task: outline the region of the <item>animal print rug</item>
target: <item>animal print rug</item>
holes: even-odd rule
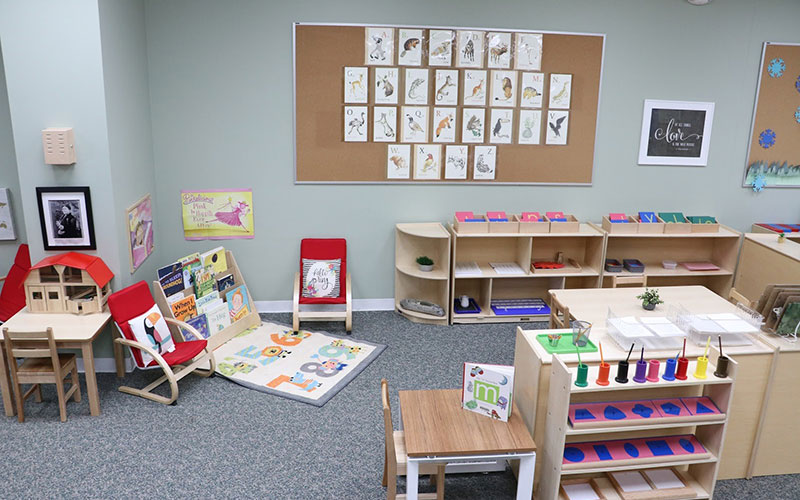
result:
[[[386,346],[369,342],[303,330],[295,334],[289,327],[264,321],[261,326],[247,330],[215,350],[217,373],[245,387],[318,406],[322,406],[342,389],[379,356]]]

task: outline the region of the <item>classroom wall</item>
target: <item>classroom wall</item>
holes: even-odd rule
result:
[[[499,3],[457,0],[388,2],[365,0],[296,2],[181,0],[166,2],[147,0],[145,4],[155,168],[164,263],[193,251],[208,249],[215,243],[183,241],[178,191],[188,188],[254,188],[256,240],[224,242],[234,253],[257,300],[289,299],[301,238],[313,236],[346,236],[355,298],[393,297],[394,223],[449,220],[455,210],[565,210],[584,220],[597,220],[610,211],[679,210],[693,214],[712,214],[740,231],[757,221],[797,220],[800,215],[799,190],[775,189],[756,194],[741,186],[762,41],[800,41],[796,28],[800,3],[789,0],[720,0],[702,8],[681,1],[593,0],[546,1],[516,0]],[[593,187],[502,186],[372,186],[294,185],[292,149],[292,21],[442,25],[532,29],[606,33],[607,40]],[[708,167],[657,167],[636,165],[644,98],[709,101],[717,103]]]
[[[1,45],[0,47],[0,187],[9,188],[10,203],[13,211],[12,215],[17,239],[13,241],[0,241],[0,276],[4,276],[13,263],[19,244],[26,242],[26,236],[17,169],[16,158],[14,147],[4,69]]]

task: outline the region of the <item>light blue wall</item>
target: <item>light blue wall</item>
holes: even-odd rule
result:
[[[0,188],[4,187],[9,188],[10,203],[12,207],[14,223],[17,239],[13,241],[0,241],[0,276],[5,275],[14,260],[19,244],[26,242],[26,236],[19,184],[11,123],[9,111],[2,53],[0,49]]]
[[[770,190],[758,195],[741,186],[762,41],[799,41],[800,2],[788,0],[718,0],[705,7],[694,7],[683,1],[595,0],[477,2],[457,0],[385,2],[371,0],[280,2],[255,1],[219,2],[208,0],[145,1],[156,176],[163,257],[168,260],[214,244],[183,241],[178,194],[181,188],[254,188],[256,240],[225,243],[235,253],[256,300],[289,299],[301,238],[311,236],[346,236],[356,298],[393,296],[393,226],[396,222],[446,220],[458,209],[564,210],[594,221],[610,211],[671,210],[717,215],[722,222],[744,231],[755,221],[796,220],[800,215],[799,190]],[[293,21],[475,26],[607,33],[607,40],[594,181],[592,188],[473,186],[293,186],[292,143],[292,60],[291,27]],[[643,167],[636,164],[644,98],[709,101],[717,103],[707,168]]]

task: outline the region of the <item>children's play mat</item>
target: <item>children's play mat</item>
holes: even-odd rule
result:
[[[323,405],[334,396],[380,355],[387,346],[304,330],[295,333],[288,327],[264,321],[261,326],[247,330],[216,350],[217,373],[248,388],[319,406]]]

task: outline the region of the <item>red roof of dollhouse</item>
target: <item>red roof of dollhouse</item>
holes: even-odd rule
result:
[[[60,265],[87,271],[93,280],[101,287],[105,286],[115,276],[100,257],[74,252],[60,254],[51,256],[44,259],[32,266],[31,270],[56,265]]]

